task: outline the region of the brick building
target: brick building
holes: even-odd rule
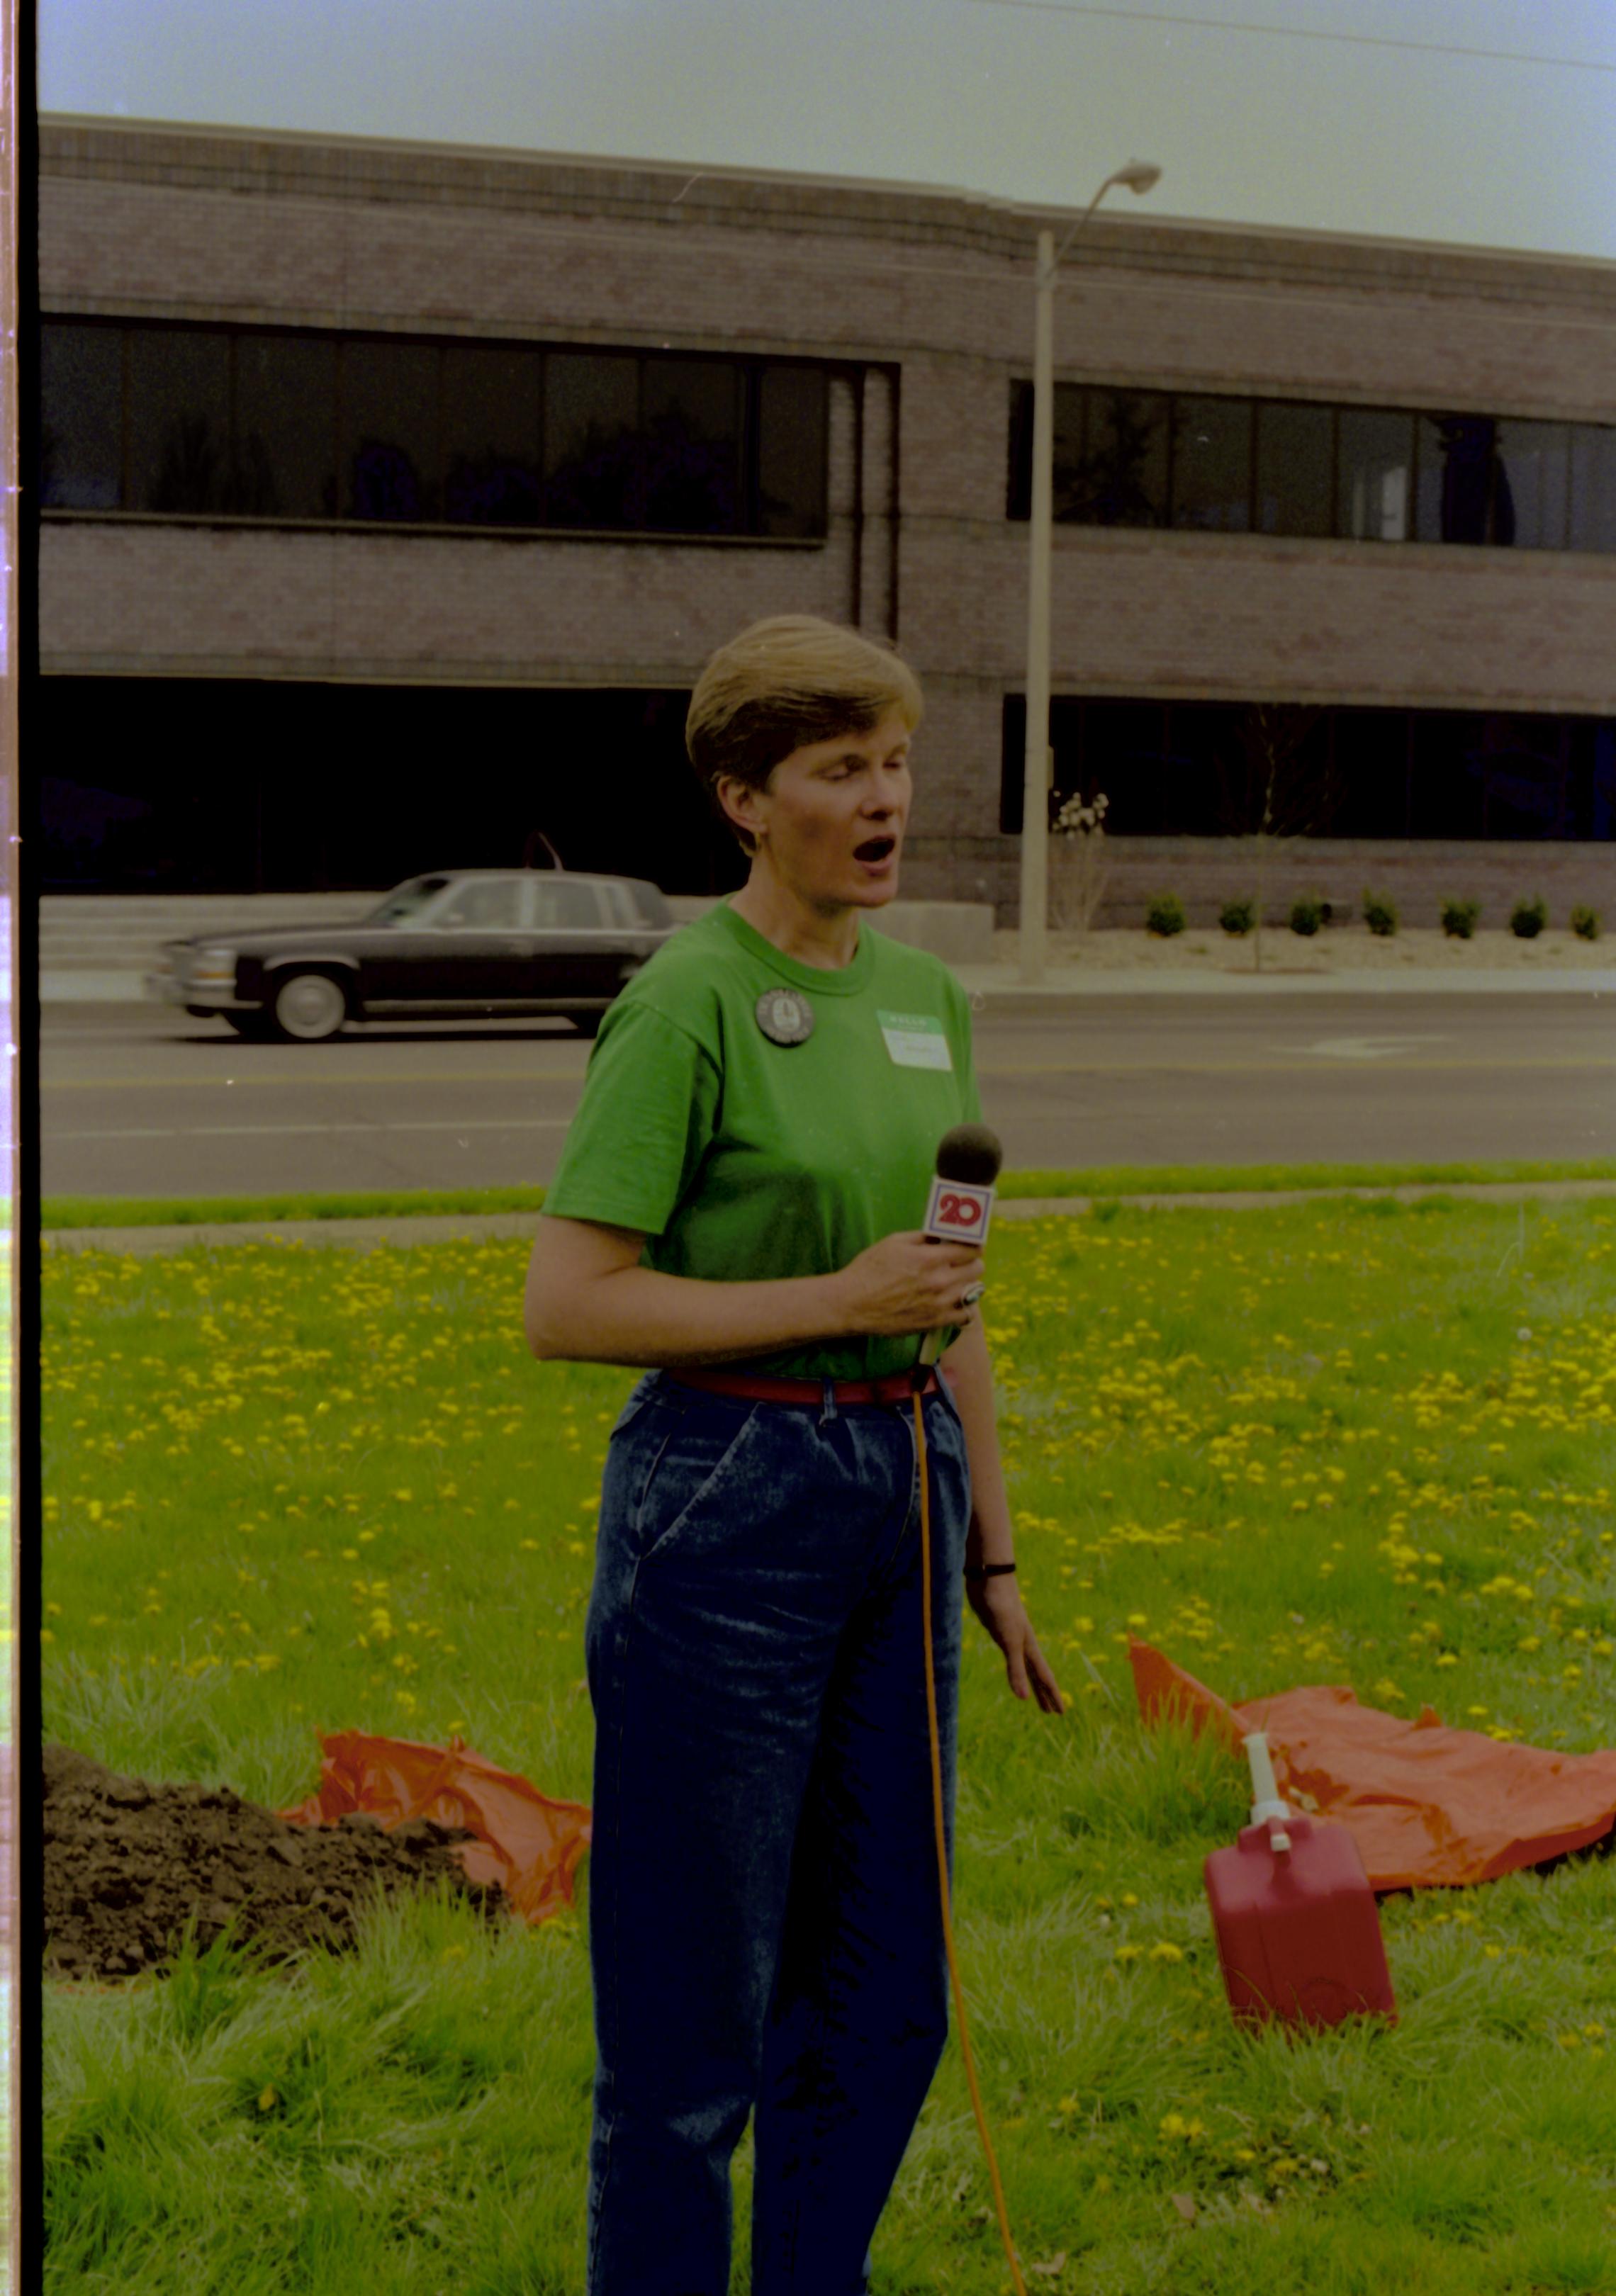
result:
[[[619,865],[691,892],[734,881],[681,760],[683,700],[707,652],[758,614],[807,609],[897,638],[928,694],[906,894],[1016,904],[1034,221],[999,203],[923,190],[316,137],[46,118],[40,127],[41,447],[42,884],[47,889],[377,886],[421,866],[512,860],[546,834],[574,866]],[[1616,903],[1616,266],[1160,221],[1141,209],[1097,215],[1068,251],[1058,291],[1053,734],[1058,788],[1107,791],[1122,887],[1174,880],[1209,901],[1239,877],[1226,838],[1255,826],[1253,788],[1275,757],[1302,873],[1328,890],[1506,888]]]

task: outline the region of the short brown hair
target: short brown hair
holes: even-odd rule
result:
[[[718,798],[718,782],[727,775],[762,790],[775,767],[799,748],[845,734],[868,732],[895,709],[913,732],[924,708],[918,680],[893,648],[844,626],[810,615],[777,615],[757,621],[712,654],[693,689],[685,725],[686,753],[710,800],[745,851],[753,849],[750,837],[729,820]]]

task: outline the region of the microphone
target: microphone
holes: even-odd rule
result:
[[[984,1243],[991,1218],[996,1181],[1002,1164],[1004,1149],[997,1135],[985,1125],[968,1123],[951,1128],[939,1143],[923,1232],[930,1240]],[[941,1353],[944,1333],[940,1328],[924,1335],[918,1362],[924,1366],[935,1364]]]

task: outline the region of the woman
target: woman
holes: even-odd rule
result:
[[[1012,1527],[997,1452],[976,1251],[918,1234],[940,1135],[979,1116],[964,996],[940,962],[870,931],[861,918],[893,898],[911,798],[909,742],[923,709],[914,674],[887,649],[814,617],[759,621],[712,657],[692,697],[685,740],[697,773],[751,860],[746,886],[662,948],[607,1013],[534,1249],[525,1308],[534,1355],[648,1366],[611,1434],[586,1642],[596,1735],[589,1916],[597,2054],[588,2201],[587,2296],[727,2296],[733,2151],[755,2108],[754,2296],[852,2296],[866,2288],[867,2245],[947,2038],[947,1973],[936,1870],[924,1684],[913,1388],[923,1334],[947,1328],[946,1378],[923,1392],[933,1531],[933,1635],[946,1807],[952,1817],[962,1570],[971,1605],[1005,1654],[1011,1689],[1053,1714],[1063,1704],[1014,1585]]]

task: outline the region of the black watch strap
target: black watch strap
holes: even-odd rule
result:
[[[1017,1568],[1013,1562],[964,1566],[964,1576],[969,1579],[980,1579],[996,1576],[1012,1574]]]

